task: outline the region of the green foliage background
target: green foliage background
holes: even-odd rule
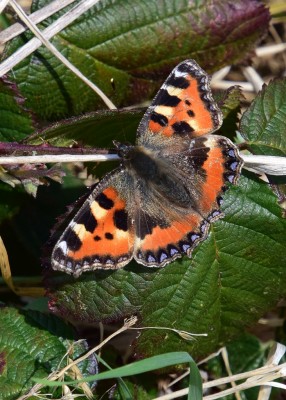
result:
[[[197,359],[207,355],[234,338],[285,295],[285,243],[286,223],[276,197],[269,185],[250,172],[244,172],[238,185],[229,189],[224,197],[223,209],[225,218],[212,224],[209,236],[194,252],[192,259],[184,258],[160,270],[148,270],[132,262],[123,270],[86,273],[76,280],[68,276],[51,271],[44,274],[50,310],[73,323],[114,322],[136,313],[141,326],[165,327],[209,335],[190,342],[172,331],[146,329],[136,338],[134,354],[145,357],[177,350],[190,352]],[[172,68],[185,58],[194,58],[209,73],[227,64],[240,62],[248,58],[260,38],[266,33],[270,16],[266,8],[258,1],[241,0],[237,2],[204,0],[198,1],[103,0],[52,39],[55,46],[90,79],[94,82],[119,106],[138,104],[154,95]],[[23,141],[30,144],[69,145],[109,147],[114,139],[133,142],[143,110],[98,111],[103,105],[100,99],[45,49],[42,47],[14,68],[13,73],[0,81],[0,141],[7,142]],[[45,377],[61,361],[74,334],[59,319],[29,310],[19,311],[12,307],[2,307],[0,311],[0,368],[1,400],[13,399],[32,386],[31,376]],[[31,198],[20,186],[15,189],[0,182],[0,232],[6,245],[15,277],[41,275],[41,248],[48,239],[55,219],[85,191],[83,183],[68,170],[63,186],[53,183],[48,187],[40,187],[36,199]],[[241,118],[240,131],[246,145],[254,154],[285,155],[285,128],[286,88],[285,79],[274,81],[266,86]],[[235,127],[240,105],[240,91],[236,88],[216,97],[226,117],[220,133],[235,140]],[[6,57],[22,46],[31,36],[27,33],[16,39],[4,49]],[[252,338],[243,339],[260,363],[266,353]],[[46,0],[35,0],[32,6],[33,12],[50,2]],[[42,29],[49,26],[61,15],[62,11],[41,24]],[[7,170],[0,168],[0,179],[7,179]],[[96,177],[109,167],[92,170]],[[24,338],[29,344],[24,348]],[[37,133],[29,136],[37,128]]]

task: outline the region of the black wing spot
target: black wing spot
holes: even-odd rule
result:
[[[156,220],[148,215],[148,214],[141,212],[138,218],[138,223],[136,226],[136,234],[141,240],[145,238],[146,236],[151,234],[153,230],[158,224]]]
[[[95,240],[93,241],[100,241],[101,239],[101,237],[97,235],[96,236],[95,235],[93,239]]]
[[[76,216],[75,215],[74,222],[78,223],[76,224],[80,224],[84,225],[85,229],[90,232],[94,232],[94,231],[97,226],[97,221],[89,208],[86,208],[80,215]]]
[[[165,220],[160,220],[160,219],[149,215],[141,210],[137,213],[137,214],[135,218],[136,222],[135,228],[136,230],[136,236],[142,240],[148,235],[152,234],[154,228],[158,227],[162,229],[169,227],[168,222],[167,224]]]
[[[125,210],[121,209],[122,210],[117,210],[114,212],[113,221],[114,219],[114,224],[116,227],[117,228],[126,232],[128,229],[128,218],[127,214]]]
[[[172,123],[172,127],[175,133],[179,134],[183,134],[192,133],[194,130],[188,123],[184,121],[179,121],[181,122],[177,122],[173,124]]]
[[[187,111],[187,113],[190,117],[194,118],[192,117],[195,117],[195,115],[194,111],[190,109],[190,110]]]
[[[103,209],[110,210],[114,205],[114,204],[113,200],[109,199],[104,193],[100,193],[95,199],[98,203]]]
[[[151,116],[150,114],[150,118],[153,122],[157,123],[163,127],[167,126],[168,125],[168,121],[167,117],[161,114],[154,112],[152,112]]]
[[[201,168],[207,160],[208,158],[208,154],[210,150],[208,147],[203,147],[199,148],[194,148],[191,150],[191,154],[189,158],[189,160],[193,167],[197,170]]]
[[[113,239],[113,235],[111,233],[107,232],[106,234],[105,232],[105,238],[109,240],[112,240]]]
[[[64,239],[66,242],[68,246],[71,251],[75,251],[79,250],[82,245],[82,243],[77,234],[70,228],[68,228],[64,237]]]
[[[186,73],[190,73],[192,70],[191,66],[187,63],[181,63],[177,68],[179,72]]]
[[[170,85],[174,87],[184,89],[188,88],[190,84],[188,80],[182,76],[178,77],[177,77],[174,75],[172,75],[167,82],[167,85]]]
[[[159,105],[166,106],[175,107],[182,101],[176,96],[174,96],[170,95],[166,89],[160,89],[157,96],[156,97],[156,104]]]

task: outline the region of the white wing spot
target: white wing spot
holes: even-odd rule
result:
[[[57,247],[61,249],[63,253],[63,254],[67,254],[68,250],[67,242],[65,241],[60,241],[62,242],[58,243]]]

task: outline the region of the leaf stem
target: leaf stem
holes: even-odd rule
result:
[[[33,153],[30,155],[49,154],[61,154],[59,155],[66,154],[82,155],[85,154],[101,154],[105,155],[110,154],[117,154],[117,151],[114,149],[94,148],[74,147],[53,146],[45,143],[38,145],[23,144],[16,142],[0,142],[0,155],[12,155],[16,156],[16,153],[19,152],[21,156],[25,155],[24,153],[28,152]]]

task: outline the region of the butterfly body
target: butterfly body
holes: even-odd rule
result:
[[[120,145],[117,147],[122,158],[122,165],[126,169],[130,176],[130,180],[133,180],[134,194],[136,191],[136,182],[141,181],[141,186],[146,188],[139,193],[140,198],[144,197],[144,192],[148,192],[151,190],[170,202],[174,205],[177,205],[186,208],[190,206],[190,194],[187,188],[181,180],[174,172],[174,170],[167,161],[169,160],[160,154],[160,149],[148,149],[142,146],[132,146]]]
[[[133,257],[138,263],[151,267],[162,267],[184,254],[190,256],[193,250],[199,242],[206,238],[210,223],[223,215],[220,210],[221,196],[226,189],[226,182],[236,183],[242,163],[234,144],[228,139],[211,133],[220,126],[222,119],[221,113],[211,95],[207,75],[193,60],[187,60],[176,67],[167,79],[145,114],[139,126],[135,145],[114,143],[121,158],[120,166],[103,178],[78,212],[55,246],[52,256],[52,268],[78,276],[83,272],[99,268],[116,269],[125,266]]]

